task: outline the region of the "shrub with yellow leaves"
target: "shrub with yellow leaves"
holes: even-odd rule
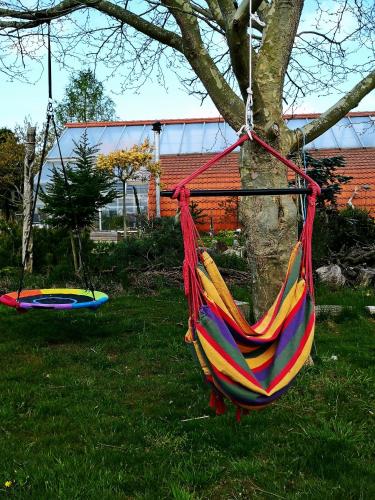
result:
[[[98,155],[97,162],[97,168],[113,172],[113,174],[121,180],[125,182],[133,178],[143,170],[152,174],[153,175],[160,175],[160,164],[153,159],[153,149],[148,140],[146,140],[140,145],[135,145],[128,149],[116,150],[106,155],[102,154]]]
[[[153,153],[153,149],[148,140],[145,140],[142,144],[132,146],[131,148],[113,151],[106,155],[99,154],[97,160],[97,168],[105,170],[111,173],[122,182],[123,210],[123,223],[124,237],[126,237],[127,226],[126,215],[126,183],[130,180],[137,178],[145,178],[148,173],[154,176],[159,176],[161,172],[160,163],[154,161]]]

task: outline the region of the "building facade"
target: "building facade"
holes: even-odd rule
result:
[[[339,206],[344,208],[347,204],[368,210],[375,216],[375,112],[355,112],[349,114],[316,140],[304,146],[314,156],[321,158],[336,156],[344,156],[346,164],[339,172],[354,178],[344,186],[339,197]],[[160,136],[161,184],[162,190],[170,188],[213,156],[235,142],[237,138],[235,131],[220,118],[202,119],[161,120],[162,128]],[[83,124],[67,124],[60,140],[61,149],[65,161],[71,161],[73,157],[74,142],[78,142],[83,133],[87,131],[89,141],[91,145],[97,145],[102,153],[131,147],[135,144],[140,144],[147,138],[152,145],[156,139],[152,127],[154,120],[141,121],[107,122],[94,122]],[[199,227],[204,231],[211,227],[216,231],[223,229],[233,229],[239,227],[238,214],[238,198],[197,198],[193,200],[203,212],[203,222]],[[240,189],[239,164],[239,151],[235,151],[190,184],[191,189]],[[134,220],[137,212],[137,200],[142,213],[152,217],[156,212],[156,202],[155,181],[146,182],[134,181],[127,184],[127,211]],[[301,127],[317,116],[313,114],[284,116],[288,127],[294,129]],[[60,163],[56,144],[47,156],[42,182],[47,182],[51,166]],[[176,201],[162,197],[160,204],[161,216],[174,216],[176,209]],[[122,201],[120,196],[117,200],[105,209],[103,215],[121,215]]]

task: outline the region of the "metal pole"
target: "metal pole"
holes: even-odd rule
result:
[[[102,209],[101,207],[98,211],[98,216],[99,218],[98,223],[99,227],[99,231],[102,231]]]
[[[152,125],[152,129],[154,132],[154,158],[155,162],[160,162],[160,135],[162,126],[160,122],[156,122]],[[160,196],[161,195],[160,188],[160,177],[158,174],[155,179],[155,190],[156,212],[156,217],[159,218],[161,217]]]
[[[227,190],[194,190],[190,191],[190,197],[223,197],[246,196],[258,196],[287,195],[306,194],[310,194],[311,190],[308,188],[263,188],[259,189],[249,189]],[[175,191],[168,190],[159,192],[161,197],[172,197],[174,192]]]

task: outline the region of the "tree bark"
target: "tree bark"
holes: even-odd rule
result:
[[[74,234],[71,230],[70,235],[71,247],[72,251],[73,261],[75,273],[78,273],[80,269],[80,263],[78,262],[78,258],[75,240],[74,238]]]
[[[252,282],[252,290],[254,314],[257,319],[268,309],[275,299],[283,281],[291,250],[296,241],[297,235],[297,211],[296,200],[289,196],[260,196],[258,197],[245,197],[240,200],[240,219],[244,228],[246,244]],[[287,177],[286,168],[264,151],[249,140],[241,149],[241,181],[244,188],[256,188],[287,187]]]
[[[36,132],[36,128],[29,126],[27,130],[27,140],[25,144],[24,174],[23,195],[23,220],[22,243],[22,261],[25,267],[26,272],[31,273],[33,268],[33,250],[32,219],[33,215],[32,211],[34,199],[33,188],[34,190],[34,166],[35,154]]]
[[[289,196],[250,197],[242,199],[240,203],[240,218],[245,231],[245,237],[251,273],[254,315],[257,319],[269,308],[275,299],[284,278],[291,250],[296,242],[297,234],[297,209],[295,200]],[[283,85],[287,67],[302,9],[302,0],[277,0],[270,5],[270,11],[263,37],[263,44],[253,65],[254,117],[256,132],[277,150],[285,155],[289,153],[292,142],[292,137],[282,118],[282,107]],[[242,146],[240,171],[242,186],[246,188],[258,188],[287,187],[287,168],[255,143],[248,141]]]

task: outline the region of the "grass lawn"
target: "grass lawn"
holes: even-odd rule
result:
[[[186,321],[185,301],[180,291],[165,290],[152,297],[129,295],[114,299],[98,312],[31,312],[22,316],[2,306],[0,310],[1,403],[0,408],[0,497],[47,499],[249,499],[300,498],[375,499],[374,422],[374,371],[375,321],[365,316],[362,305],[375,303],[375,295],[351,291],[333,293],[323,290],[317,295],[319,303],[341,303],[354,307],[335,320],[323,319],[317,326],[315,366],[304,369],[289,393],[268,409],[252,413],[237,424],[232,407],[225,416],[215,417],[208,407],[209,391],[202,381],[200,371],[183,340]],[[5,481],[12,481],[12,487],[5,488]],[[199,420],[183,420],[209,415]]]

